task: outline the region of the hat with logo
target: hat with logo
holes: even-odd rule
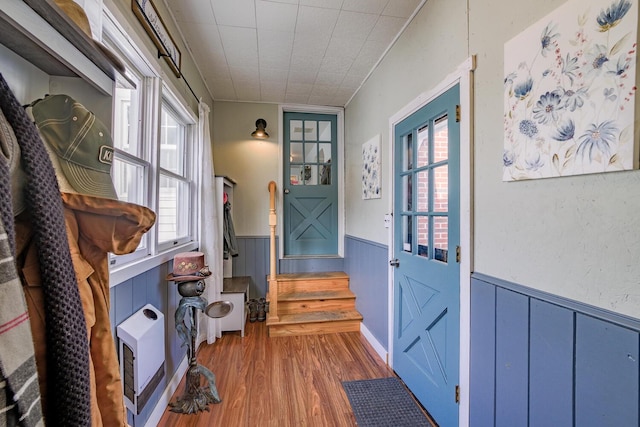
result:
[[[114,151],[111,136],[105,125],[89,110],[69,96],[62,95],[49,95],[33,104],[32,113],[41,136],[57,157],[63,173],[70,185],[79,193],[92,196],[114,199],[118,198],[110,175]]]
[[[21,150],[14,132],[2,111],[0,109],[0,160],[8,165],[11,182],[11,190],[13,214],[15,216],[19,215],[26,207],[24,191],[27,181],[27,177],[21,165]]]
[[[204,253],[200,252],[185,252],[183,253],[179,253],[174,256],[173,267],[173,272],[167,276],[167,280],[179,283],[181,282],[196,281],[200,280],[212,274],[205,264]]]

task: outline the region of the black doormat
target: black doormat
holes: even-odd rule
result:
[[[398,378],[391,377],[387,378],[341,382],[351,404],[358,426],[367,427],[391,426],[396,427],[435,427],[429,421],[425,414]]]

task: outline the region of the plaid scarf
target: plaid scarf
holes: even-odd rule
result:
[[[26,200],[31,216],[38,252],[44,298],[47,344],[47,376],[49,395],[48,406],[45,410],[47,424],[59,426],[91,426],[89,353],[86,335],[86,324],[70,253],[66,232],[62,203],[55,173],[51,161],[35,126],[31,121],[0,73],[0,108],[13,129],[22,153],[23,166],[28,178],[26,189]]]

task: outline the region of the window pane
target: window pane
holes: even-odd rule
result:
[[[290,146],[290,157],[289,161],[292,163],[302,163],[303,161],[303,155],[302,157],[303,149],[303,144],[301,143],[291,143]]]
[[[405,252],[412,252],[412,216],[402,215],[402,225],[403,245],[402,250]]]
[[[189,193],[189,183],[161,174],[160,177],[160,192],[157,223],[158,227],[158,242],[165,242],[189,235],[189,220],[190,222],[189,207],[190,200]]]
[[[448,260],[448,217],[434,217],[433,233],[434,253],[434,259],[438,261],[447,262]]]
[[[321,163],[330,163],[331,161],[331,144],[329,143],[320,143],[319,146],[318,162]]]
[[[290,184],[293,185],[303,185],[303,166],[291,166],[290,169]]]
[[[444,165],[436,168],[434,168],[434,187],[433,204],[434,202],[433,210],[436,212],[448,212],[448,165]]]
[[[290,140],[293,141],[302,141],[303,139],[303,132],[302,121],[300,120],[291,120],[290,123]]]
[[[140,205],[145,205],[145,193],[146,183],[144,166],[131,163],[116,157],[113,162],[112,171],[112,175],[117,194],[119,200]]]
[[[326,164],[321,167],[320,174],[320,184],[323,185],[331,185],[331,166],[330,164]]]
[[[133,88],[127,83],[117,78],[114,99],[114,120],[113,147],[119,149],[135,156],[139,155],[138,120],[140,116],[140,95],[135,87]],[[136,80],[136,86],[140,88],[140,82]]]
[[[429,140],[428,125],[418,130],[418,141],[417,164],[418,168],[425,166],[429,164]]]
[[[434,129],[434,163],[447,160],[448,158],[448,121],[447,116],[443,116],[435,122]]]
[[[304,137],[305,141],[317,141],[317,122],[315,121],[304,121],[304,127],[305,125],[304,133]]]
[[[428,249],[429,251],[429,217],[421,216],[417,218],[418,255],[424,257],[428,258],[429,256]]]
[[[319,122],[318,123],[318,134],[319,132],[318,140],[321,141],[331,141],[331,122],[329,121],[321,121]]]
[[[162,114],[161,131],[161,139],[160,166],[164,169],[183,176],[185,175],[185,139],[186,135],[185,130],[185,126],[176,119],[167,109],[163,108]]]
[[[407,175],[402,178],[403,181],[402,192],[404,211],[412,211],[413,207],[412,190],[412,175]]]
[[[429,212],[429,170],[425,170],[417,173],[417,207],[416,211],[421,212]]]
[[[304,184],[307,185],[317,185],[318,181],[318,166],[316,165],[305,165],[304,168]]]
[[[403,139],[403,156],[404,156],[402,165],[403,171],[407,171],[413,169],[413,135],[408,133]]]
[[[318,161],[317,152],[318,148],[318,144],[316,143],[305,143],[305,163],[315,163]]]

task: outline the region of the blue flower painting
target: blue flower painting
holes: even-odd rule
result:
[[[376,199],[381,198],[381,176],[380,137],[379,135],[376,136],[362,145],[363,164],[362,177],[362,199]]]
[[[634,158],[634,137],[637,21],[639,0],[569,0],[562,6],[505,44],[504,51],[504,123],[503,180],[508,181],[598,173],[633,169],[636,165]]]

